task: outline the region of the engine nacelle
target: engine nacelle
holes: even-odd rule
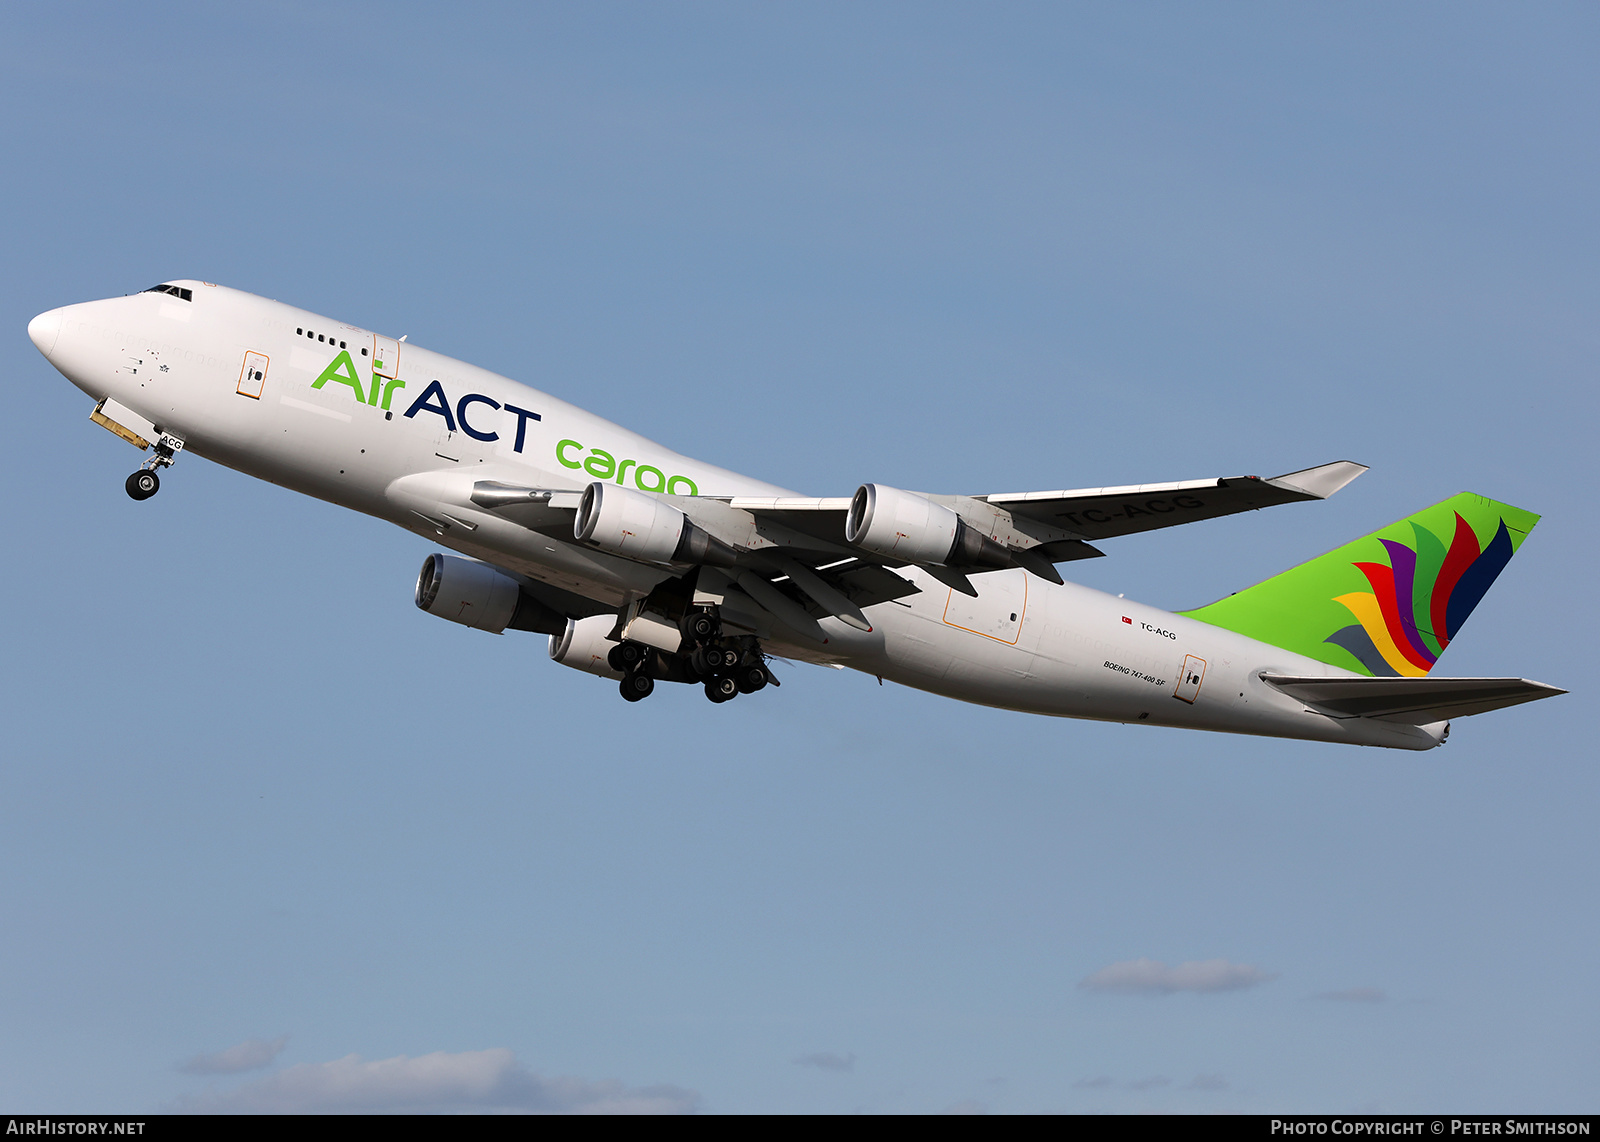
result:
[[[574,521],[574,537],[581,542],[590,542],[604,550],[638,560],[731,566],[737,562],[737,552],[692,523],[683,512],[653,494],[597,481],[585,487]]]
[[[846,542],[876,554],[911,563],[957,566],[1008,567],[1013,562],[1004,548],[965,523],[955,511],[918,494],[876,484],[864,484],[855,492],[847,517],[845,531]]]
[[[577,540],[593,543],[604,550],[633,558],[658,562],[670,562],[683,536],[687,520],[683,513],[654,495],[597,481],[585,488],[574,523],[574,535]]]
[[[426,612],[471,628],[498,634],[509,628],[550,634],[564,629],[566,617],[527,594],[516,580],[488,565],[474,560],[435,553],[427,557],[418,576],[415,592],[415,604]]]
[[[502,633],[514,615],[520,594],[520,585],[512,578],[483,563],[459,557],[432,554],[426,558],[418,577],[415,594],[416,605],[426,612],[471,628]]]
[[[608,662],[608,653],[619,644],[607,637],[616,620],[613,616],[602,615],[567,621],[564,632],[550,636],[549,655],[556,662],[588,673],[615,680],[622,679],[622,674],[612,669]]]

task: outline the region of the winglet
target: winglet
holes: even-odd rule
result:
[[[1349,461],[1338,461],[1290,473],[1264,481],[1274,485],[1300,491],[1319,499],[1328,498],[1369,470],[1368,466]]]

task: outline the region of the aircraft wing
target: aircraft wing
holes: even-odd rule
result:
[[[665,496],[667,500],[718,541],[721,556],[708,559],[730,581],[797,630],[812,627],[815,619],[832,615],[864,630],[871,627],[861,612],[867,607],[921,591],[911,581],[887,569],[904,561],[885,561],[846,546],[843,537],[843,513],[850,501],[795,500],[804,507],[788,513],[777,513],[782,520],[764,519],[724,499]],[[477,481],[471,489],[471,503],[530,529],[570,542],[581,498],[580,491],[530,488],[493,481]],[[837,518],[817,508],[835,503],[841,505]]]
[[[1075,539],[1080,547],[1063,546],[1056,562],[1102,554],[1092,549],[1082,550],[1083,542],[1178,525],[1281,504],[1329,497],[1368,470],[1367,466],[1348,461],[1338,461],[1268,479],[1246,476],[1115,487],[970,496],[927,496],[967,514],[976,503],[990,505],[998,515],[1009,516],[1026,530],[1036,532],[1028,523],[1042,524],[1055,535],[1038,537],[1037,542],[1048,543]],[[727,501],[731,506],[832,544],[842,543],[851,498],[735,498]]]
[[[955,590],[976,597],[969,574],[1004,567],[1019,567],[1055,583],[1063,582],[1054,564],[1103,554],[1087,541],[1160,528],[1294,501],[1326,498],[1367,470],[1344,460],[1266,480],[1251,476],[1123,487],[979,496],[922,495],[872,486],[877,497],[895,497],[899,510],[943,512],[942,553],[931,556],[862,539],[860,547],[845,538],[853,498],[659,496],[659,500],[681,511],[699,534],[699,554],[657,555],[646,562],[715,566],[763,607],[794,627],[829,614],[866,630],[865,607],[920,591],[910,580],[892,569],[913,565]],[[582,494],[576,490],[540,489],[479,480],[470,487],[471,504],[539,532],[570,541]],[[891,540],[896,526],[915,531],[911,523],[890,524]]]
[[[1269,479],[1249,476],[1105,488],[984,495],[976,498],[1017,515],[1049,523],[1077,533],[1086,541],[1142,532],[1291,502],[1327,498],[1367,471],[1367,466],[1341,460]]]
[[[1247,476],[1103,488],[964,496],[927,496],[931,500],[951,507],[996,541],[1021,550],[1036,548],[1053,563],[1103,554],[1084,542],[1162,528],[1292,502],[1327,498],[1369,469],[1363,465],[1341,460],[1269,479]],[[808,549],[822,557],[863,559],[863,553],[845,541],[845,522],[851,497],[663,497],[741,548],[785,547],[796,553]],[[579,493],[479,481],[473,488],[472,501],[540,531],[565,532],[578,505]],[[899,567],[911,561],[867,555],[870,562]]]
[[[1278,690],[1335,717],[1368,717],[1420,725],[1456,717],[1461,717],[1563,694],[1567,691],[1541,683],[1519,678],[1350,677],[1298,676],[1262,673],[1262,680]]]

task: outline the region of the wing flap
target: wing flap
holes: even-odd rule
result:
[[[1292,676],[1269,673],[1260,674],[1263,681],[1287,695],[1337,717],[1367,717],[1420,725],[1457,717],[1462,717],[1563,694],[1568,691],[1534,681],[1518,678],[1347,677]]]
[[[855,605],[862,608],[920,593],[920,588],[906,578],[896,574],[879,564],[854,560],[843,566],[827,571],[827,575]]]

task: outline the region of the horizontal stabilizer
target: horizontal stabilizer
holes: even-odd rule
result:
[[[1334,716],[1376,718],[1419,725],[1475,714],[1567,693],[1559,688],[1520,678],[1349,677],[1297,676],[1263,673],[1260,677],[1275,689]]]

